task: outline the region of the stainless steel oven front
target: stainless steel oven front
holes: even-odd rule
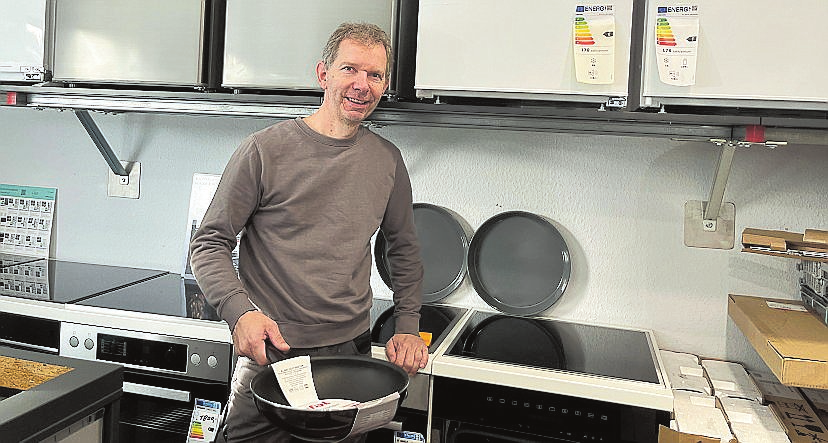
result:
[[[122,442],[186,442],[195,399],[215,401],[225,405],[228,396],[232,362],[232,344],[218,342],[67,322],[61,324],[59,352],[62,356],[119,363],[124,365],[124,393],[121,403],[120,436]]]

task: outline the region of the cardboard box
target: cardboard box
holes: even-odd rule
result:
[[[708,380],[704,375],[704,370],[699,362],[699,358],[694,354],[676,352],[664,350],[659,350],[667,377],[673,389],[702,393],[712,396],[712,388]]]
[[[783,385],[771,374],[752,372],[750,374],[757,386],[763,394],[771,409],[783,425],[789,438],[792,443],[805,443],[828,442],[828,430],[825,426],[817,411],[813,410],[803,396],[809,392],[816,393],[825,392],[807,389],[801,390]]]
[[[789,439],[783,424],[777,416],[769,407],[752,400],[732,397],[725,397],[720,399],[723,408],[733,434],[740,443],[788,443]]]
[[[715,360],[704,359],[701,363],[714,389],[714,395],[721,398],[729,397],[732,398],[741,398],[756,401],[762,404],[763,400],[762,395],[758,388],[742,365],[738,363]]]
[[[802,393],[807,399],[813,407],[818,416],[824,423],[828,423],[828,391],[822,390],[803,388]],[[825,441],[828,441],[827,437]]]
[[[785,385],[823,389],[828,388],[828,326],[822,323],[803,307],[801,301],[781,299],[773,299],[731,294],[728,301],[728,314],[778,379]]]
[[[718,442],[727,442],[733,440],[733,435],[727,421],[719,400],[713,396],[685,391],[674,390],[674,415],[676,426],[676,430],[686,435],[703,436]]]
[[[659,428],[658,443],[737,443],[735,439],[732,439],[728,442],[724,442],[720,439],[684,433],[668,428],[660,424]]]
[[[828,441],[828,431],[825,426],[816,413],[805,400],[791,400],[779,399],[769,405],[783,425],[791,442],[794,443],[815,443]]]

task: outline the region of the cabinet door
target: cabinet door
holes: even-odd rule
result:
[[[45,64],[46,22],[47,0],[0,0],[0,48],[0,81],[30,81],[35,82],[44,80]]]
[[[58,81],[101,83],[129,83],[167,85],[198,85],[203,83],[202,70],[205,18],[205,0],[55,0],[54,79]]]
[[[227,0],[224,65],[222,86],[239,89],[248,88],[313,90],[320,89],[316,80],[315,66],[322,57],[322,51],[331,33],[344,21],[374,23],[387,32],[394,41],[396,0],[351,0],[344,2],[325,0],[293,0],[289,1],[255,0]]]
[[[613,79],[609,84],[592,84],[577,82],[573,33],[577,7],[583,3],[542,0],[420,0],[418,30],[415,88],[419,97],[447,96],[497,97],[605,103],[609,97],[627,97],[632,0],[597,3],[591,5],[611,5],[614,19],[614,60],[610,68]]]
[[[789,109],[828,109],[828,19],[828,3],[824,0],[798,0],[794,2],[783,2],[776,0],[727,1],[715,0],[698,0],[691,2],[680,2],[672,0],[648,0],[644,42],[641,104],[645,107],[658,107],[664,104]],[[694,84],[680,86],[667,83],[660,78],[658,64],[662,62],[657,53],[659,6],[664,20],[665,7],[697,5],[696,15],[698,28]]]

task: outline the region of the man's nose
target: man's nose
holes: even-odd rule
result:
[[[359,90],[368,90],[367,72],[363,71],[359,71],[356,76],[354,83],[354,89]]]

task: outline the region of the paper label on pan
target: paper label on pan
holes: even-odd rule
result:
[[[615,18],[612,4],[602,4],[598,5],[577,5],[573,26],[573,44],[576,79],[579,83],[592,84],[612,84],[614,80],[615,60],[614,56],[615,42]]]
[[[655,44],[656,58],[660,80],[665,84],[677,86],[688,86],[695,85],[696,65],[697,59],[699,32],[699,20],[698,5],[689,5],[685,6],[658,6],[655,27],[656,40]]]
[[[300,407],[315,404],[319,402],[312,376],[309,356],[300,356],[280,361],[270,365],[282,390],[289,404],[294,407]]]
[[[352,429],[349,435],[361,434],[368,431],[382,426],[390,422],[393,418],[396,411],[399,395],[397,391],[388,396],[368,402],[362,403],[358,406],[358,409]]]
[[[791,304],[785,303],[772,302],[768,301],[767,304],[769,308],[783,310],[796,311],[807,312],[807,310],[804,306],[800,305]]]

